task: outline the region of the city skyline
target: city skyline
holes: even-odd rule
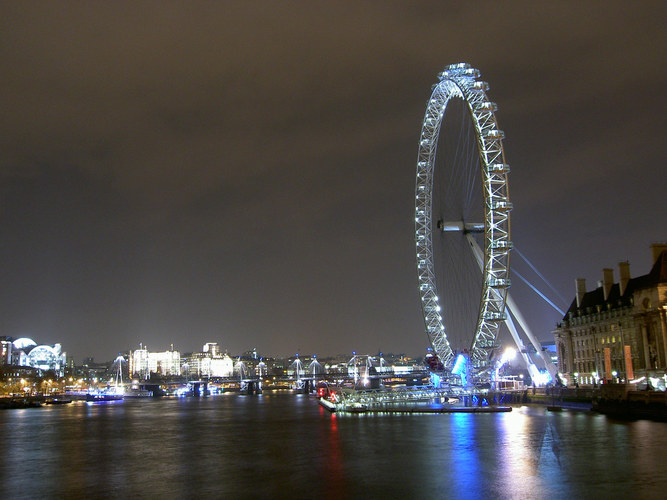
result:
[[[457,5],[439,2],[408,6],[400,3],[378,5],[226,4],[150,5],[4,4],[0,28],[0,60],[3,113],[0,117],[0,255],[3,265],[0,293],[0,335],[34,338],[48,344],[59,342],[76,360],[88,355],[100,360],[140,342],[156,347],[177,344],[186,353],[211,340],[242,353],[254,347],[277,355],[379,351],[422,355],[427,345],[419,303],[414,252],[414,184],[418,137],[430,87],[446,64],[469,61],[489,84],[511,169],[512,240],[568,302],[574,297],[574,278],[586,278],[590,289],[602,276],[602,269],[629,259],[632,276],[646,274],[651,266],[649,244],[667,239],[664,168],[659,151],[663,138],[654,116],[667,107],[661,89],[667,81],[662,52],[667,36],[662,21],[667,10],[663,2],[589,2],[583,5],[538,3]],[[547,341],[560,315],[517,287],[516,294],[539,337]]]

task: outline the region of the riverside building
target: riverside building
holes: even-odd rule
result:
[[[603,279],[594,290],[587,291],[584,279],[576,279],[576,295],[566,314],[553,332],[558,356],[558,370],[569,384],[596,384],[601,381],[614,382],[629,382],[643,378],[664,378],[667,366],[667,244],[657,244],[651,246],[654,263],[650,273],[631,279],[629,262],[619,263],[619,281],[615,284],[613,269],[603,269]]]
[[[66,353],[62,351],[62,345],[57,343],[52,345],[38,345],[34,340],[25,337],[14,339],[11,337],[3,337],[0,341],[0,365],[19,367],[29,367],[35,370],[38,374],[50,371],[59,377],[63,377],[66,364]]]
[[[168,376],[176,376],[181,374],[181,361],[180,352],[174,350],[172,344],[171,350],[162,352],[151,352],[146,348],[141,348],[135,351],[131,351],[129,356],[130,364],[129,370],[131,374],[145,380],[149,379],[151,373]]]
[[[203,345],[202,352],[189,354],[183,359],[182,370],[183,375],[193,379],[222,377],[223,378],[233,376],[234,368],[234,362],[227,353],[221,354],[218,344],[214,342],[210,342]]]

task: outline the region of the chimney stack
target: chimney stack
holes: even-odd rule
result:
[[[603,271],[603,292],[604,300],[607,301],[613,284],[613,269],[609,268],[605,268]]]
[[[619,269],[619,291],[621,296],[623,296],[625,292],[630,279],[630,265],[628,261],[618,263]]]
[[[586,292],[586,280],[583,278],[579,278],[575,280],[576,288],[576,296],[577,308],[580,308],[583,300],[584,295]]]
[[[656,262],[658,258],[663,251],[667,250],[667,243],[655,243],[651,245],[652,259],[652,265]]]

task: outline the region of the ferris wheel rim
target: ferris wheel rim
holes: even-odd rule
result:
[[[484,207],[484,237],[482,283],[482,291],[476,329],[470,347],[470,358],[475,366],[483,366],[488,360],[490,352],[495,346],[500,323],[505,319],[505,299],[510,283],[509,277],[510,225],[509,213],[512,207],[509,198],[507,179],[509,168],[506,162],[502,142],[504,135],[498,126],[495,116],[496,105],[487,98],[488,84],[480,79],[480,72],[465,62],[448,66],[438,75],[439,81],[434,87],[425,112],[418,150],[415,202],[415,234],[417,271],[422,310],[427,335],[433,350],[445,367],[451,367],[454,355],[442,317],[435,277],[432,236],[433,224],[432,202],[433,196],[433,181],[438,140],[447,104],[452,97],[463,100],[473,124],[480,161]],[[462,223],[460,228],[451,228],[465,230]]]

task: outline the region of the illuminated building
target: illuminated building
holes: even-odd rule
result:
[[[219,354],[219,348],[217,343],[215,342],[210,342],[205,344],[204,345],[202,351],[203,353],[207,353],[212,357],[218,356]]]
[[[143,379],[148,379],[150,375],[148,359],[148,349],[141,348],[130,353],[129,360],[129,373]]]
[[[130,373],[144,379],[149,379],[151,373],[168,376],[181,375],[181,361],[180,352],[173,350],[173,345],[171,350],[162,352],[150,352],[145,348],[138,349],[130,353]]]
[[[64,353],[62,353],[60,344],[54,344],[53,346],[43,345],[34,346],[27,354],[25,363],[21,363],[25,366],[30,366],[45,371],[52,371],[58,376],[63,376],[64,372],[66,357]]]
[[[202,365],[202,375],[210,377],[228,377],[232,376],[233,370],[233,360],[226,354],[204,359]]]
[[[6,365],[11,364],[11,360],[12,346],[13,343],[11,337],[1,337],[0,344],[0,365]]]
[[[594,384],[601,380],[624,382],[659,372],[664,373],[667,368],[667,245],[652,245],[654,265],[648,274],[634,278],[630,277],[629,262],[619,263],[619,283],[614,283],[612,269],[603,269],[603,279],[593,291],[586,291],[585,279],[576,279],[576,296],[562,321],[554,331],[559,370],[570,384]]]
[[[221,355],[217,343],[205,343],[201,353],[194,353],[184,359],[183,370],[184,374],[192,378],[232,377],[234,366],[233,360],[226,353]]]
[[[180,375],[180,352],[172,350],[161,352],[149,353],[149,371],[151,372],[169,376]]]
[[[56,376],[63,376],[66,363],[66,353],[62,352],[62,348],[60,344],[48,345],[38,345],[34,340],[24,337],[13,340],[11,337],[3,337],[0,344],[1,354],[1,359],[0,364],[24,367],[29,367],[37,370],[42,373],[48,371],[54,372]]]

